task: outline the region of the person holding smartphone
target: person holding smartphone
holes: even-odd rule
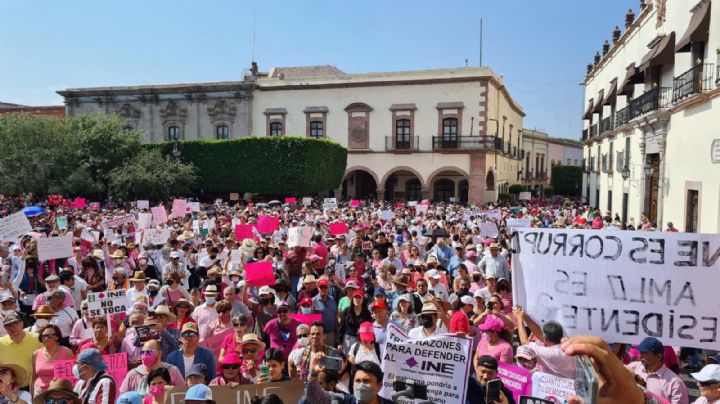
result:
[[[285,375],[283,372],[285,365],[285,361],[283,352],[274,348],[270,348],[265,353],[262,364],[260,367],[260,374],[257,380],[257,383],[279,382],[291,380],[289,376]]]
[[[504,386],[502,382],[497,376],[498,364],[497,360],[493,357],[488,355],[483,355],[474,363],[474,374],[470,374],[465,404],[516,404],[512,392]]]

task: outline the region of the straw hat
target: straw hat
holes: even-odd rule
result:
[[[265,348],[265,343],[260,340],[256,334],[252,333],[249,333],[244,335],[241,343],[240,344],[239,343],[241,350],[243,345],[250,344],[254,344],[258,345],[260,351],[261,350]]]
[[[28,385],[30,381],[30,379],[25,369],[19,365],[11,363],[0,362],[0,369],[7,368],[5,369],[10,369],[13,373],[15,377],[17,386],[24,387]]]
[[[49,306],[45,305],[40,305],[37,310],[32,316],[36,318],[46,318],[53,317],[57,316]]]
[[[125,256],[124,252],[120,249],[116,249],[111,255],[111,258],[124,258]]]
[[[140,270],[136,271],[135,271],[132,278],[129,278],[129,281],[144,282],[148,279],[145,274],[144,271]]]
[[[156,308],[154,314],[156,318],[159,315],[164,315],[168,316],[168,323],[171,323],[175,321],[177,317],[174,313],[172,313],[167,305],[158,305]]]

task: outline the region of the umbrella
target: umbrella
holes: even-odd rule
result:
[[[22,209],[22,211],[26,217],[31,217],[39,215],[46,213],[45,209],[41,207],[37,206],[30,206],[32,207],[27,207]]]
[[[442,228],[435,228],[430,234],[426,234],[425,237],[430,237],[435,238],[439,237],[444,238],[450,237],[449,233],[444,229]]]
[[[269,205],[265,203],[256,203],[254,206],[258,208],[265,208]]]
[[[278,200],[272,200],[268,202],[268,205],[273,206],[281,205],[282,203]]]

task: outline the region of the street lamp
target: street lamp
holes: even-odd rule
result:
[[[651,165],[648,161],[644,167],[644,172],[646,177],[650,177],[653,175],[654,169],[652,165]]]

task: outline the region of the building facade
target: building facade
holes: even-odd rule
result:
[[[17,113],[29,114],[39,116],[43,116],[57,118],[65,118],[65,107],[61,105],[55,106],[32,106],[0,102],[0,116],[3,115]]]
[[[242,82],[177,85],[72,89],[59,92],[65,98],[69,115],[102,114],[118,114],[124,118],[128,128],[145,132],[147,141],[206,138],[226,138],[285,135],[324,138],[340,143],[348,149],[348,164],[342,186],[334,192],[341,197],[417,200],[424,199],[481,203],[497,200],[499,192],[507,192],[510,185],[519,182],[522,168],[522,132],[524,112],[511,97],[501,78],[485,67],[382,73],[347,74],[332,66],[274,68],[267,72],[260,72],[255,63]]]
[[[523,138],[524,160],[521,175],[522,183],[529,190],[538,195],[542,194],[547,186],[551,184],[552,176],[552,167],[558,165],[581,166],[583,149],[582,143],[569,139],[550,137],[547,133],[532,129],[523,129]]]
[[[694,232],[720,232],[720,90],[717,71],[720,60],[720,5],[707,0],[656,0],[642,3],[636,17],[631,9],[626,16],[624,32],[618,27],[587,69],[583,134],[585,167],[584,196],[590,204],[618,215],[626,222],[633,218],[636,225],[644,214],[659,227],[671,221],[678,229]]]

